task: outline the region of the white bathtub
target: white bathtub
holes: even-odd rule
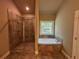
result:
[[[38,40],[38,44],[62,44],[62,41],[58,41],[57,39],[53,38],[39,38]]]

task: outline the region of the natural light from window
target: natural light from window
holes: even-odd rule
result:
[[[40,35],[54,35],[54,21],[50,21],[42,20],[40,22]]]

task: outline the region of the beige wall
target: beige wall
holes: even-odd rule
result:
[[[79,0],[65,0],[62,5],[59,11],[58,12],[56,19],[56,27],[55,25],[56,29],[55,28],[56,33],[55,31],[56,37],[62,38],[60,39],[63,39],[63,45],[66,52],[71,56],[72,54],[72,46],[73,32],[73,24],[74,20],[73,22],[74,18],[74,11],[78,9],[79,7]]]
[[[11,0],[0,0],[0,31],[1,29],[6,22],[8,21],[7,14],[7,8],[11,9],[13,12],[19,15],[20,15],[19,11],[18,10]],[[9,43],[8,30],[8,24],[0,33],[0,56],[1,56],[7,52],[8,50],[9,52]]]

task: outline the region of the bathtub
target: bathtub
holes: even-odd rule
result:
[[[39,38],[38,40],[38,44],[49,44],[47,45],[56,44],[62,44],[62,41],[55,38]]]

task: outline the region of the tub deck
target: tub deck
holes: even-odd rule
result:
[[[39,54],[41,50],[42,55],[44,52],[44,54],[48,53],[52,52],[53,54],[56,50],[56,52],[61,52],[63,46],[63,42],[60,40],[55,39],[57,38],[39,38],[38,42],[39,44]],[[47,53],[45,53],[45,52],[46,52]]]

